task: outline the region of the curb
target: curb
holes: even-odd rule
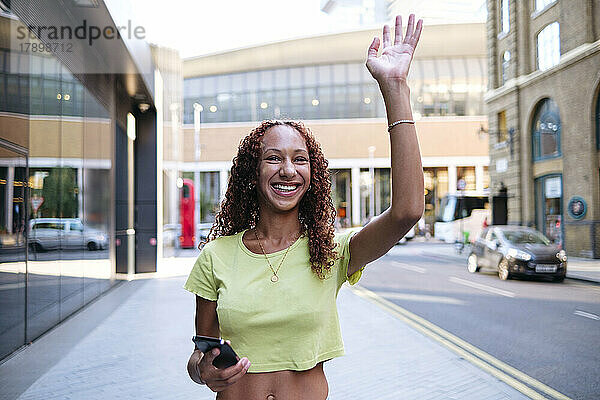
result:
[[[600,280],[595,279],[582,276],[575,276],[569,275],[568,272],[565,278],[568,279],[577,280],[586,282],[593,283],[597,285],[600,285]]]

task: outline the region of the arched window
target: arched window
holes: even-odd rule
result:
[[[541,101],[537,106],[532,123],[533,157],[534,161],[561,156],[561,148],[560,144],[561,128],[560,116],[558,106],[554,100],[548,98]]]
[[[545,9],[547,7],[556,2],[556,0],[535,0],[535,10],[537,11],[541,11]]]
[[[559,63],[560,59],[560,30],[558,21],[549,24],[543,29],[539,33],[537,36],[537,46],[538,68],[543,71],[550,68]]]
[[[502,60],[502,74],[501,79],[502,85],[504,85],[508,79],[508,71],[510,64],[511,55],[510,51],[506,51],[503,53]]]

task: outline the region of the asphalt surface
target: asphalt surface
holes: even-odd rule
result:
[[[448,253],[431,251],[431,243],[409,243],[394,248],[386,255],[366,268],[360,283],[364,287],[450,332],[500,360],[572,398],[581,399],[599,398],[600,390],[600,375],[597,370],[600,365],[600,319],[600,285],[568,279],[561,283],[538,280],[515,280],[501,281],[496,274],[490,272],[471,274],[466,270],[466,254],[463,261],[452,253],[452,248],[448,246]]]

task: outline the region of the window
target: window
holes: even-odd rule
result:
[[[541,70],[546,70],[557,64],[560,60],[560,40],[559,23],[555,22],[548,25],[540,31],[537,37],[537,46],[538,68]]]
[[[554,3],[555,3],[556,0],[536,0],[535,3],[535,10],[536,12],[540,11],[544,9],[548,6]]]
[[[80,222],[71,222],[70,225],[70,231],[76,231],[83,232],[84,228],[83,229],[83,224]]]
[[[500,21],[501,33],[505,34],[509,32],[510,27],[509,16],[509,0],[501,0],[501,19]]]
[[[561,156],[560,144],[561,126],[559,111],[556,102],[551,99],[545,99],[540,102],[536,109],[532,124],[533,154],[534,161]]]
[[[498,143],[505,142],[507,141],[508,137],[507,129],[506,125],[506,111],[503,110],[497,114],[497,122],[498,128],[497,137]]]
[[[511,55],[510,51],[506,51],[503,53],[502,60],[502,73],[501,80],[502,84],[504,84],[508,78],[508,70],[510,63]]]

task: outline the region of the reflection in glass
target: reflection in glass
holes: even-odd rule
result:
[[[9,354],[24,343],[25,333],[25,299],[26,265],[25,261],[26,247],[26,200],[27,196],[26,161],[25,156],[16,153],[0,145],[0,200],[0,254],[0,359]]]
[[[110,187],[112,148],[112,122],[107,111],[85,87],[50,53],[21,54],[14,51],[0,50],[0,181],[0,308],[0,359],[26,342],[33,340],[102,292],[108,289],[113,281],[109,253],[110,206],[112,199]],[[12,61],[18,61],[27,74],[16,74],[6,69]],[[10,22],[8,18],[0,16],[0,26]],[[23,155],[12,152],[20,149],[10,143],[23,147]]]

